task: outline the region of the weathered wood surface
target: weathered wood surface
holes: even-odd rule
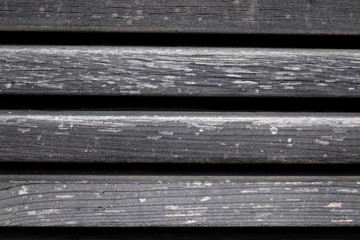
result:
[[[258,96],[347,97],[360,97],[360,50],[317,50],[273,49],[217,48],[167,48],[145,47],[99,47],[19,46],[1,46],[0,51],[0,94],[47,94],[70,95],[123,95],[158,96]]]
[[[11,175],[1,175],[0,180],[0,225],[5,226],[360,226],[360,176],[324,176],[320,177],[298,176],[157,176],[152,175],[144,176],[125,175],[119,176],[103,176],[55,175],[50,176],[32,175],[15,176]]]
[[[29,228],[0,228],[0,233],[3,240],[70,240],[115,240],[119,239],[134,240],[154,240],[163,239],[186,240],[277,240],[357,240],[360,233],[359,229],[355,227],[349,228],[335,228],[319,227],[315,228],[309,227],[293,228],[295,227],[258,228],[183,228],[116,228],[65,228],[40,228]]]
[[[184,162],[257,163],[358,163],[360,155],[360,118],[358,114],[343,113],[339,114],[293,113],[223,113],[159,112],[45,112],[17,111],[9,112],[1,111],[0,116],[0,161],[29,161],[72,162]]]
[[[360,34],[360,7],[357,0],[330,1],[322,0],[292,0],[284,2],[275,0],[240,0],[226,1],[216,0],[176,1],[154,0],[149,1],[115,0],[106,1],[94,0],[90,1],[70,0],[56,1],[52,0],[38,1],[14,0],[0,0],[0,30],[47,31],[102,31],[125,32],[189,32],[254,33],[268,33],[345,34]]]

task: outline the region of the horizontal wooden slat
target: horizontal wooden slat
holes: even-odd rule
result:
[[[360,7],[357,0],[332,1],[320,0],[315,1],[305,0],[291,0],[286,2],[280,2],[276,0],[267,0],[223,1],[219,0],[173,1],[158,0],[144,1],[121,0],[105,1],[94,0],[90,1],[70,0],[53,1],[55,0],[38,1],[14,0],[10,1],[0,0],[0,30],[71,31],[102,31],[125,32],[195,32],[248,33],[268,33],[345,34],[359,34],[360,27]]]
[[[150,175],[146,176],[119,176],[41,175],[1,175],[0,180],[0,225],[7,226],[360,226],[360,220],[360,176],[324,176],[320,177],[298,176],[157,176]]]
[[[174,96],[274,96],[293,97],[297,96],[308,97],[360,97],[360,50],[317,50],[273,49],[217,48],[188,48],[124,47],[70,47],[48,46],[44,47],[30,46],[1,46],[0,51],[0,94],[47,94],[70,95],[111,95]]]
[[[0,115],[0,161],[55,161],[66,162],[70,161],[83,162],[204,162],[239,163],[358,163],[360,154],[360,118],[358,114],[342,113],[343,114],[290,113],[213,113],[171,112],[37,112],[18,111],[7,112],[2,111]]]

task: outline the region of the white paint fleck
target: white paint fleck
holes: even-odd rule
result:
[[[210,200],[212,198],[208,197],[203,197],[201,200],[201,202],[205,202]]]
[[[284,89],[289,90],[291,90],[296,89],[292,86],[285,86]]]
[[[162,138],[162,136],[148,136],[147,139],[152,140],[158,140]]]
[[[278,128],[274,127],[271,127],[270,130],[271,134],[276,135],[278,131]]]
[[[45,210],[33,211],[27,211],[27,215],[31,216],[34,215],[46,215],[50,214],[59,213],[59,210],[57,209],[43,209]]]
[[[294,67],[296,66],[292,67],[284,67],[284,70],[291,71],[299,71],[302,69],[299,67]]]
[[[316,139],[315,142],[321,145],[322,145],[326,146],[330,144],[329,141],[327,141]]]
[[[185,221],[185,224],[189,224],[196,223],[196,220],[189,220]]]
[[[27,215],[32,216],[37,214],[36,211],[27,211]]]
[[[56,198],[66,199],[73,198],[75,197],[72,195],[57,195]]]
[[[125,210],[106,210],[103,212],[108,213],[118,213],[125,212]]]
[[[320,191],[316,188],[299,188],[294,191],[299,192],[307,192],[305,193],[312,192],[316,192]]]
[[[337,189],[337,192],[348,193],[357,193],[360,192],[356,189]]]
[[[3,85],[8,89],[12,87],[12,84],[11,83],[7,83]]]
[[[355,221],[351,219],[346,219],[344,220],[331,220],[332,223],[352,223]]]
[[[165,217],[171,217],[169,218],[176,217],[184,217],[197,216],[201,216],[201,213],[191,213],[187,214],[166,214]]]
[[[67,221],[66,224],[69,225],[74,225],[78,223],[77,221]]]
[[[323,207],[327,208],[342,208],[342,203],[339,203],[335,202],[334,203],[330,203],[327,205]]]
[[[255,190],[242,190],[241,193],[256,193],[259,191]]]
[[[170,136],[174,134],[174,132],[164,131],[160,132],[159,133],[159,134],[163,135],[167,135]]]
[[[281,208],[278,206],[271,205],[265,204],[267,205],[261,205],[253,206],[253,209],[266,209]]]
[[[17,130],[22,133],[25,134],[23,133],[27,133],[31,131],[31,129],[29,128],[18,128]]]
[[[292,142],[292,138],[288,138],[287,142],[288,140],[288,143],[290,143]]]
[[[18,193],[18,195],[24,195],[28,194],[28,188],[26,186],[22,186]]]
[[[139,199],[140,203],[142,203],[146,201],[146,198],[141,198]]]
[[[235,84],[239,84],[252,85],[256,85],[259,83],[252,81],[247,81],[237,80],[232,82]],[[226,76],[234,77],[234,75],[228,75]],[[241,77],[243,76],[238,76]],[[235,76],[237,76],[236,74]]]

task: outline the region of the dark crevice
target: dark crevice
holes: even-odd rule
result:
[[[226,112],[233,111],[256,112],[360,112],[360,98],[279,98],[273,97],[269,98],[261,97],[257,98],[245,97],[162,97],[126,97],[104,96],[61,96],[9,95],[0,95],[0,109],[7,110],[51,110],[55,111],[59,110],[86,111],[84,110],[105,111],[192,111],[200,112],[211,111]]]
[[[128,175],[160,175],[164,176],[168,175],[179,176],[360,176],[360,164],[326,164],[328,165],[319,164],[315,165],[311,164],[203,164],[163,163],[22,163],[0,162],[0,175],[103,175],[115,176]]]
[[[116,46],[124,45],[131,46],[185,46],[208,47],[245,47],[268,48],[308,48],[331,49],[360,49],[360,36],[321,35],[306,35],[256,34],[185,34],[175,33],[171,34],[159,33],[135,33],[77,32],[0,32],[0,44],[21,45],[73,45]]]
[[[113,240],[117,239],[136,240],[157,240],[161,239],[182,240],[235,240],[314,240],[357,240],[360,233],[360,228],[356,227],[349,228],[331,227],[333,228],[320,227],[316,228],[306,227],[297,228],[293,227],[259,228],[252,227],[236,228],[202,228],[196,227],[190,228],[186,227],[178,228],[144,228],[142,227],[132,228],[57,228],[43,227],[40,232],[39,228],[17,228],[15,232],[13,228],[0,228],[0,236],[2,240],[94,240]]]

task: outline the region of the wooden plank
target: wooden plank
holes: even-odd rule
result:
[[[0,233],[3,240],[66,240],[70,239],[93,240],[112,240],[116,239],[139,240],[156,240],[160,239],[189,240],[217,240],[221,239],[228,240],[238,240],[239,238],[243,240],[302,240],[306,239],[311,240],[357,240],[360,232],[358,228],[327,228],[321,227],[314,228],[310,227],[292,228],[226,228],[153,228],[66,228],[66,231],[62,228],[16,228],[1,228]]]
[[[88,162],[156,162],[263,163],[359,163],[360,151],[360,119],[359,114],[343,113],[339,114],[293,113],[208,113],[176,112],[56,112],[32,112],[22,111],[6,112],[2,111],[0,115],[0,161],[7,161]]]
[[[291,0],[285,3],[274,0],[246,0],[242,1],[236,0],[232,1],[210,0],[176,1],[154,0],[149,1],[115,0],[106,1],[94,0],[85,2],[78,0],[63,0],[59,1],[49,0],[36,1],[16,0],[9,1],[1,0],[0,5],[1,12],[0,17],[0,30],[45,31],[91,31],[132,32],[171,32],[250,33],[271,33],[292,34],[296,33],[315,34],[359,34],[360,18],[360,7],[357,0],[330,1],[322,0],[313,1]]]
[[[257,96],[262,97],[271,96],[294,97],[360,97],[360,50],[354,50],[255,49],[235,48],[167,48],[145,47],[99,47],[19,46],[1,46],[0,51],[0,94],[46,94],[69,95],[105,95],[172,96]]]
[[[116,176],[99,175],[95,176],[67,175],[1,175],[0,180],[0,226],[100,226],[104,227],[127,226],[360,226],[360,176],[324,176],[320,177],[300,176],[160,176],[153,175],[143,176],[128,175]]]

